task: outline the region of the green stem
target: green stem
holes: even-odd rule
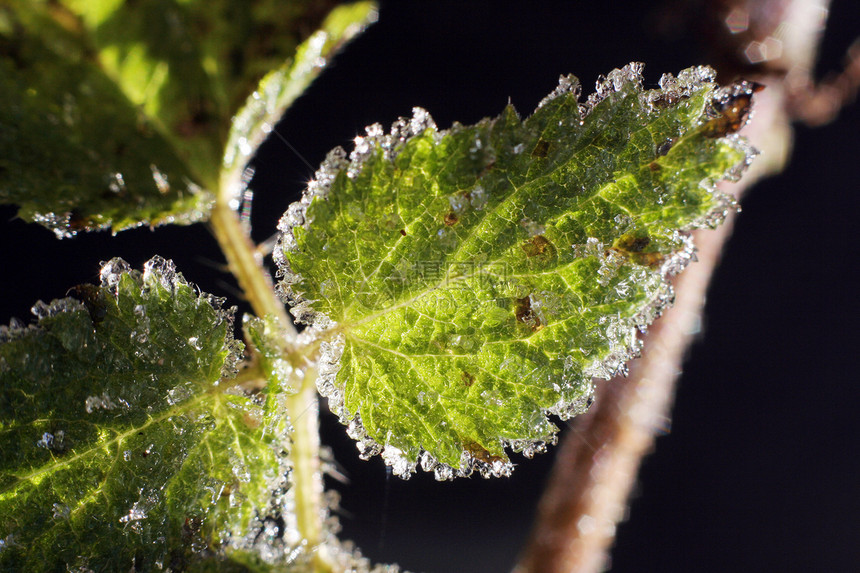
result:
[[[296,331],[283,305],[274,292],[273,283],[268,273],[263,266],[262,261],[246,229],[240,221],[238,215],[229,207],[223,193],[219,195],[210,220],[216,238],[227,260],[230,271],[236,278],[242,290],[255,313],[260,317],[271,315],[275,317],[284,331],[291,338],[295,337]]]
[[[293,428],[291,458],[293,462],[293,493],[295,501],[296,523],[297,528],[307,542],[312,555],[313,570],[320,573],[332,571],[321,546],[323,539],[323,522],[324,510],[322,503],[324,488],[320,463],[319,448],[318,401],[315,382],[317,373],[314,367],[305,369],[299,392],[286,400]]]
[[[287,410],[294,428],[291,457],[293,464],[291,478],[295,494],[297,531],[313,552],[314,571],[321,573],[332,570],[319,550],[323,540],[323,487],[319,452],[318,403],[315,384],[316,372],[307,359],[308,349],[296,346],[296,330],[282,303],[275,294],[272,279],[264,267],[246,228],[240,221],[238,216],[229,206],[229,194],[222,190],[217,197],[210,221],[216,238],[227,260],[230,271],[236,278],[254,312],[261,317],[269,315],[276,318],[284,335],[283,357],[290,362],[305,364],[298,372],[300,391],[287,399]]]

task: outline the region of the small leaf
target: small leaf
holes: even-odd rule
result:
[[[191,173],[152,120],[144,116],[98,65],[81,35],[63,26],[69,22],[54,19],[36,4],[12,2],[0,6],[0,201],[19,204],[18,217],[50,227],[59,237],[68,237],[83,229],[113,228],[114,232],[143,224],[190,223],[206,218],[214,197],[193,183]]]
[[[281,220],[282,242],[276,252],[284,277],[281,286],[297,317],[318,330],[323,350],[320,388],[365,456],[380,453],[396,474],[407,477],[418,463],[441,479],[478,471],[483,475],[504,475],[512,470],[505,447],[531,455],[555,440],[556,427],[546,419],[549,413],[565,419],[586,410],[592,396],[592,378],[613,376],[639,349],[638,330],[645,328],[673,298],[668,279],[694,256],[687,230],[717,224],[733,202],[714,188],[719,179],[738,176],[754,153],[730,132],[738,126],[718,119],[731,100],[748,106],[754,86],[742,82],[731,89],[718,89],[711,68],[701,67],[662,77],[660,90],[642,91],[641,64],[632,64],[598,82],[597,92],[581,105],[578,80],[567,76],[524,122],[510,106],[498,118],[439,132],[423,109],[396,124],[389,136],[374,124],[349,157],[339,148],[331,153],[300,201]]]
[[[149,117],[154,118],[195,175],[195,180],[208,189],[215,191],[230,119],[263,76],[292,56],[307,30],[314,30],[334,2],[256,0],[251,2],[232,0],[153,0],[146,2],[117,2],[113,0],[64,0],[63,4],[79,17],[98,53],[99,61],[129,99]]]
[[[261,143],[270,133],[285,111],[307,88],[322,71],[332,56],[345,44],[377,19],[376,4],[372,2],[357,2],[335,8],[327,17],[320,28],[297,48],[296,56],[265,76],[233,119],[232,125],[224,155],[222,183],[230,193],[236,195],[241,189],[242,173],[246,165]]]
[[[373,5],[366,2],[335,9],[320,32],[308,38],[291,69],[283,64],[336,3],[332,0],[253,0],[154,0],[146,2],[118,2],[114,0],[9,0],[0,9],[0,201],[20,204],[19,217],[49,226],[62,238],[78,231],[111,228],[114,232],[138,225],[196,222],[208,218],[221,179],[222,161],[229,140],[230,157],[245,161],[265,134],[247,132],[273,120],[308,85],[338,46],[362,29],[359,23],[371,20]],[[272,69],[282,71],[259,88],[267,98],[264,117],[246,112],[241,135],[229,132],[231,119],[261,80]],[[245,166],[232,163],[231,178]]]
[[[70,290],[71,297],[33,307],[39,323],[29,326],[0,327],[0,569],[22,571],[88,570],[113,571],[172,569],[216,570],[205,563],[228,563],[234,550],[244,555],[251,549],[277,489],[286,489],[287,423],[278,385],[250,397],[232,382],[242,345],[231,338],[232,318],[211,295],[197,294],[168,261],[156,257],[145,265],[143,273],[132,271],[118,258],[103,266],[100,286],[82,285]]]

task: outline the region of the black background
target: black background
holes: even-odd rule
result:
[[[759,183],[748,196],[709,293],[703,334],[690,352],[680,384],[670,433],[658,440],[657,453],[646,459],[628,521],[621,525],[612,558],[612,571],[850,571],[860,564],[860,475],[856,320],[860,317],[854,269],[860,263],[857,170],[860,153],[860,106],[854,104],[828,127],[799,129],[790,167],[781,176]],[[441,128],[499,113],[508,100],[527,115],[564,73],[575,73],[588,88],[598,75],[633,60],[646,62],[646,82],[653,87],[662,73],[705,62],[695,24],[657,33],[669,7],[645,2],[436,2],[383,2],[380,21],[347,49],[289,112],[277,131],[289,144],[272,137],[256,160],[254,238],[264,241],[330,148],[349,144],[369,123],[389,124],[418,105],[429,110]],[[340,426],[327,415],[322,433],[352,482],[341,486],[343,537],[352,539],[375,561],[396,562],[413,571],[509,571],[528,532],[536,502],[553,458],[551,454],[520,463],[511,479],[488,481],[477,478],[442,484],[421,473],[408,482],[388,477],[379,458],[361,463]],[[25,319],[34,300],[60,298],[71,285],[97,281],[98,262],[119,255],[138,267],[155,253],[173,259],[188,279],[244,309],[213,238],[205,225],[85,235],[58,242],[48,230],[13,219],[14,207],[0,207],[1,323],[13,316]],[[818,73],[840,68],[845,49],[860,31],[860,5],[850,0],[834,0]]]

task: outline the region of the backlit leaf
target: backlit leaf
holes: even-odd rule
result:
[[[506,446],[530,456],[555,439],[556,427],[546,418],[550,413],[564,419],[586,410],[592,396],[592,377],[606,378],[619,371],[639,350],[638,331],[645,328],[673,298],[668,279],[694,256],[687,230],[717,224],[733,202],[714,188],[718,180],[738,177],[753,153],[734,133],[745,119],[754,85],[745,82],[719,89],[710,68],[694,68],[662,77],[660,90],[646,91],[641,88],[640,64],[632,64],[599,81],[596,93],[580,104],[578,80],[567,76],[526,121],[509,106],[498,118],[439,132],[426,112],[419,109],[385,135],[379,125],[371,126],[349,157],[339,148],[332,152],[301,200],[281,220],[282,242],[276,252],[284,276],[281,286],[298,319],[318,329],[323,351],[320,388],[365,455],[380,453],[398,475],[407,477],[419,463],[442,479],[477,471],[486,476],[510,472]]]
[[[112,228],[116,231],[142,224],[189,223],[206,218],[213,197],[196,185],[184,162],[150,117],[143,115],[98,64],[77,29],[68,29],[35,4],[14,1],[0,5],[0,201],[20,205],[19,218],[44,224],[63,238],[83,229]]]
[[[376,12],[373,3],[363,2],[336,8],[325,18],[336,2],[329,0],[214,0],[153,0],[145,2],[125,2],[114,0],[7,0],[0,9],[0,201],[19,204],[21,218],[47,225],[63,238],[81,230],[108,228],[117,231],[139,225],[194,222],[207,219],[222,178],[235,179],[267,133],[257,130],[272,124],[320,71],[340,45],[360,31]],[[235,125],[230,120],[243,108],[243,113]]]
[[[287,419],[282,404],[284,386],[274,383],[252,396],[240,389],[233,380],[242,345],[232,339],[232,318],[212,296],[197,293],[166,260],[154,258],[139,273],[117,258],[103,266],[100,286],[82,285],[70,290],[72,297],[34,306],[38,323],[0,328],[0,571],[37,571],[266,570],[237,564],[255,562],[253,550],[264,519],[286,489]]]
[[[272,131],[284,112],[307,88],[326,66],[330,58],[345,44],[376,19],[376,4],[372,2],[356,2],[335,8],[326,18],[319,29],[298,47],[295,56],[270,72],[262,79],[233,119],[223,160],[222,183],[234,195],[240,192],[244,168],[261,143]]]

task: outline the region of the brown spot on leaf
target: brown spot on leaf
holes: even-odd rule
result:
[[[202,98],[197,98],[188,104],[187,115],[180,121],[176,123],[175,130],[182,136],[188,138],[203,136],[211,132],[213,127],[213,122],[216,116],[213,110],[213,105],[208,101]]]
[[[520,246],[528,258],[537,258],[537,260],[545,262],[554,258],[558,251],[552,242],[542,235],[535,235]]]
[[[478,176],[479,179],[482,178],[495,168],[496,162],[494,158],[493,160],[486,164],[483,168],[481,172]],[[470,193],[467,192],[466,195],[467,199],[469,197]]]
[[[475,380],[475,376],[466,371],[463,371],[462,374],[463,383],[464,383],[466,387],[471,387]]]
[[[84,31],[83,21],[77,15],[68,8],[60,3],[60,2],[47,2],[48,13],[54,21],[68,31],[74,34],[82,34]]]
[[[522,323],[529,327],[534,332],[536,332],[543,328],[543,326],[537,313],[532,309],[530,296],[526,296],[526,297],[515,299],[515,305],[514,312],[517,321]]]
[[[663,92],[654,98],[649,100],[650,105],[658,109],[666,109],[676,104],[683,99],[688,99],[689,96],[677,93],[667,92]]]
[[[550,143],[544,139],[540,139],[531,153],[532,157],[543,158],[547,157],[550,147]]]
[[[463,448],[471,454],[476,459],[485,463],[490,464],[496,461],[508,461],[504,458],[491,453],[476,442],[467,442],[463,444]]]
[[[446,226],[453,226],[459,222],[459,216],[452,211],[451,211],[446,214],[444,218],[444,222]]]
[[[182,534],[183,538],[192,536],[198,533],[202,527],[203,521],[200,517],[193,516],[191,517],[186,517],[183,526]]]
[[[664,253],[656,252],[642,253],[636,253],[631,258],[635,263],[646,266],[652,267],[659,266],[665,259]]]
[[[753,81],[740,80],[729,86],[719,90],[711,102],[712,110],[718,115],[706,123],[703,129],[704,136],[713,138],[720,137],[739,131],[747,122],[751,108],[753,94],[764,89],[763,85]]]
[[[89,218],[84,215],[77,209],[72,209],[68,214],[68,226],[71,231],[79,231],[86,230],[90,222]]]
[[[656,251],[646,252],[646,250],[651,244],[651,239],[647,236],[639,236],[631,234],[625,234],[618,238],[611,249],[627,258],[633,263],[646,266],[654,266],[662,263],[665,257],[663,253]]]
[[[621,250],[632,253],[640,253],[650,244],[651,240],[649,236],[637,236],[630,234],[624,234],[616,242],[615,247]]]

